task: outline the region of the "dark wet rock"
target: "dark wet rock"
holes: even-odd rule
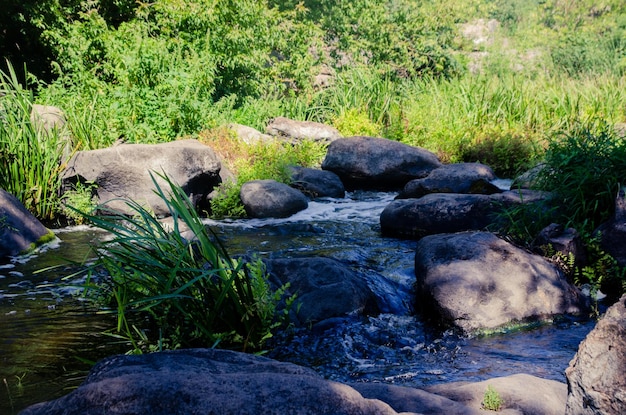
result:
[[[318,257],[312,258],[274,259],[266,261],[267,269],[273,283],[278,286],[289,283],[288,295],[297,294],[297,305],[292,310],[292,321],[298,325],[306,325],[319,322],[330,318],[344,316],[350,314],[361,314],[365,312],[378,312],[379,308],[376,297],[363,278],[358,274],[334,259]]]
[[[43,225],[35,216],[30,213],[16,197],[0,188],[0,259],[10,256],[13,256],[30,251],[38,246],[55,238],[54,234]]]
[[[288,217],[308,207],[308,201],[306,197],[302,192],[287,185],[273,180],[253,180],[243,184],[240,191],[240,197],[248,216],[254,218],[281,218]]]
[[[491,182],[496,179],[495,173],[490,167],[480,163],[457,163],[455,164],[447,164],[435,169],[425,178],[412,180],[406,184],[398,196],[398,198],[404,199],[409,198],[418,198],[431,193],[483,194],[490,194],[503,192],[498,187]]]
[[[263,357],[224,350],[190,349],[131,356],[113,356],[102,361],[93,368],[84,383],[69,394],[59,399],[34,405],[22,411],[21,415],[100,415],[104,413],[120,415],[142,414],[161,415],[213,414],[226,415],[302,415],[309,414],[350,415],[396,415],[396,411],[382,401],[364,398],[355,390],[347,385],[325,380],[312,370],[288,363],[283,363]]]
[[[158,216],[169,216],[169,211],[165,204],[154,192],[155,187],[150,176],[151,172],[163,188],[167,190],[167,184],[155,174],[167,174],[171,180],[181,186],[197,206],[207,205],[208,196],[221,181],[220,173],[221,165],[218,157],[212,149],[195,140],[181,140],[162,144],[123,144],[110,148],[78,152],[69,162],[63,174],[64,187],[69,190],[75,182],[87,182],[96,184],[96,193],[99,203],[106,203],[108,207],[126,214],[133,214],[124,200],[132,200],[141,204],[146,204]]]
[[[513,245],[488,232],[461,232],[463,233],[430,235],[420,240],[417,245],[415,259],[417,307],[421,309],[424,315],[444,325],[457,327],[468,333],[483,330],[491,330],[512,324],[543,319],[562,314],[578,314],[587,310],[587,301],[577,288],[570,284],[556,267],[541,256],[532,254]]]
[[[539,249],[540,253],[545,256],[552,256],[557,253],[564,257],[564,259],[568,259],[570,255],[574,257],[574,265],[578,267],[587,265],[587,256],[582,239],[578,233],[574,228],[565,228],[561,225],[553,223],[541,230],[536,239],[535,244]]]
[[[462,382],[457,382],[437,385],[426,388],[427,391],[444,397],[478,411],[481,409],[485,392],[490,385],[500,396],[504,402],[502,408],[498,413],[524,415],[562,415],[564,410],[567,397],[567,387],[565,383],[540,378],[525,374],[518,374],[510,376],[494,378],[485,381],[472,383]],[[492,411],[480,410],[481,414],[492,413]]]
[[[331,142],[342,137],[337,128],[320,123],[309,121],[299,121],[293,120],[283,117],[277,117],[270,121],[266,128],[266,132],[271,136],[284,139],[295,142],[303,140],[309,140],[325,142]]]
[[[401,199],[395,200],[385,207],[380,217],[381,231],[385,236],[397,236],[415,239],[419,239],[427,235],[457,232],[467,230],[482,230],[494,220],[493,214],[500,209],[488,195],[465,195],[438,193],[433,193],[418,199]]]
[[[594,328],[580,344],[578,351],[565,372],[568,384],[568,392],[566,414],[573,415],[626,414],[626,294],[615,304],[610,307]]]
[[[608,253],[617,260],[618,264],[623,267],[626,266],[626,187],[621,187],[615,199],[615,211],[613,217],[607,222],[601,225],[595,233],[600,234],[601,241],[600,243],[603,250]]]
[[[294,166],[291,169],[291,181],[290,186],[299,190],[307,196],[312,199],[323,197],[341,198],[345,197],[345,189],[342,182],[337,175],[331,172],[317,169]]]
[[[422,148],[414,147],[395,141],[382,138],[366,137],[350,137],[336,140],[329,145],[327,154],[322,164],[322,169],[331,171],[337,174],[348,189],[400,190],[411,180],[426,177],[432,170],[442,166],[436,155]]]
[[[469,194],[432,193],[416,199],[399,199],[395,200],[385,207],[380,217],[381,230],[383,235],[416,239],[429,235],[443,233],[450,233],[471,230],[482,230],[499,220],[498,214],[506,208],[525,203],[534,203],[546,201],[550,195],[543,192],[524,190],[520,191],[508,191],[491,195]]]

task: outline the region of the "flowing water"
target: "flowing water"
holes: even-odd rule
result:
[[[356,192],[343,199],[330,199],[311,202],[308,209],[286,219],[206,221],[220,236],[231,254],[254,254],[270,258],[321,256],[334,258],[363,274],[372,289],[385,299],[384,313],[374,316],[354,316],[332,320],[311,328],[292,330],[273,339],[270,357],[311,367],[327,378],[344,382],[380,381],[417,387],[449,381],[477,381],[496,376],[525,373],[564,382],[563,372],[576,352],[579,343],[593,327],[594,321],[567,318],[513,332],[474,338],[461,337],[451,331],[441,333],[430,328],[411,312],[411,286],[414,279],[414,241],[380,237],[379,214],[395,195],[388,193]],[[110,315],[96,314],[81,302],[79,289],[68,287],[61,278],[78,269],[71,266],[37,272],[68,260],[80,262],[89,257],[89,245],[103,235],[87,227],[57,230],[58,241],[35,255],[16,259],[0,268],[0,413],[15,413],[30,404],[64,395],[80,384],[92,362],[124,349],[102,333],[115,323]]]

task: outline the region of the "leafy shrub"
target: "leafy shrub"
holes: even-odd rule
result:
[[[538,185],[541,189],[553,192],[556,201],[561,208],[562,222],[574,227],[581,231],[590,233],[600,224],[608,219],[614,210],[614,199],[620,183],[626,176],[626,144],[616,136],[613,126],[600,119],[579,124],[571,130],[558,135],[550,141],[545,157],[546,167],[538,177]]]
[[[503,407],[504,402],[499,393],[490,385],[488,385],[483,397],[482,405],[484,409],[494,411],[498,411]]]
[[[275,314],[277,303],[282,300],[285,287],[272,291],[267,281],[262,260],[248,261],[231,257],[214,234],[203,224],[183,190],[162,175],[170,189],[163,189],[153,177],[156,192],[167,205],[172,216],[172,225],[167,226],[152,215],[150,211],[133,201],[126,202],[134,214],[131,218],[108,209],[106,216],[85,215],[92,224],[112,234],[112,239],[102,242],[96,251],[98,256],[93,268],[104,267],[111,279],[98,292],[99,297],[108,296],[113,300],[117,315],[117,333],[130,342],[135,353],[178,347],[223,347],[248,351],[259,350],[280,323]],[[180,234],[187,229],[194,235],[194,240],[187,240]]]
[[[352,108],[340,114],[333,120],[333,124],[340,132],[344,136],[380,136],[383,128],[370,120],[368,116],[362,111]]]
[[[92,183],[82,184],[80,181],[75,184],[71,190],[64,192],[61,198],[60,212],[72,223],[79,225],[84,223],[85,219],[84,214],[93,214],[97,207],[97,199],[94,194],[94,192],[96,185]]]

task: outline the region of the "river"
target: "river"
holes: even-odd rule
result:
[[[267,356],[311,367],[327,378],[344,382],[386,382],[417,387],[451,381],[478,381],[497,376],[524,373],[565,382],[564,372],[582,340],[596,323],[590,319],[559,318],[550,323],[484,337],[462,337],[452,331],[434,331],[411,312],[411,286],[414,279],[414,241],[380,237],[379,214],[395,195],[391,193],[353,192],[344,199],[327,199],[311,202],[307,209],[287,219],[254,219],[230,221],[205,221],[219,234],[230,254],[255,254],[266,257],[324,256],[334,258],[380,281],[391,280],[398,289],[392,294],[396,301],[393,313],[337,319],[323,326],[290,331],[276,336]],[[94,362],[110,354],[124,351],[125,347],[103,333],[116,322],[111,315],[95,313],[80,297],[80,289],[69,287],[61,278],[81,268],[73,266],[44,270],[49,267],[70,261],[82,262],[90,258],[90,246],[104,234],[92,228],[83,226],[56,230],[58,240],[33,255],[16,258],[0,267],[0,414],[14,414],[30,404],[62,396],[78,386]],[[389,285],[370,283],[374,290],[388,289]]]

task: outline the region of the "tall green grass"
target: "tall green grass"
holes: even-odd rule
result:
[[[126,201],[133,214],[129,217],[103,207],[105,215],[86,215],[87,219],[95,226],[110,233],[113,237],[97,246],[98,257],[92,269],[104,268],[111,279],[97,291],[98,298],[111,298],[117,315],[117,327],[114,333],[130,343],[132,353],[184,347],[218,347],[252,351],[259,351],[280,323],[276,310],[277,304],[283,299],[284,287],[274,291],[270,288],[262,260],[247,261],[230,256],[215,234],[202,223],[191,202],[182,189],[163,175],[168,187],[161,187],[153,175],[155,191],[168,207],[172,220],[171,225],[165,225],[148,210],[134,201]]]
[[[41,127],[38,122],[31,120],[31,113],[34,100],[32,92],[20,84],[15,71],[9,62],[7,73],[0,71],[0,187],[16,196],[32,214],[43,220],[52,220],[56,215],[59,205],[60,174],[63,168],[61,164],[64,152],[72,145],[64,134],[66,132],[55,129],[48,131]]]

